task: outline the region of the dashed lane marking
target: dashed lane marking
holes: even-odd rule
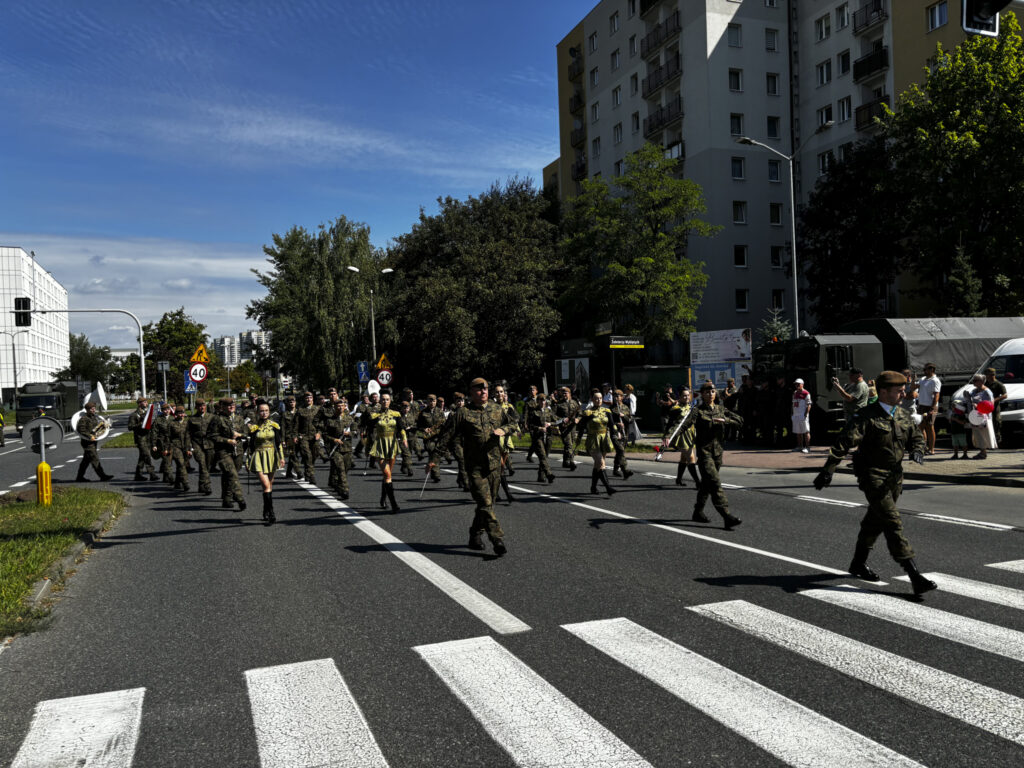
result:
[[[999,531],[1011,531],[1015,526],[966,519],[930,513],[920,513],[916,517],[940,522]]]
[[[799,500],[810,501],[835,506],[854,508],[865,506],[864,504],[856,502],[852,502],[813,496],[803,495],[799,495],[794,498]]]
[[[998,563],[988,564],[987,567],[1000,569],[1018,573],[1024,573],[1024,560],[1017,560],[1015,561],[1010,561]]]

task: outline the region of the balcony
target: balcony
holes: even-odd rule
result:
[[[668,58],[665,63],[649,74],[642,82],[642,93],[644,99],[648,98],[669,82],[681,74],[681,55],[677,52],[675,55]]]
[[[574,93],[570,100],[569,107],[571,113],[578,113],[583,109],[585,97],[583,93],[578,91],[579,92]]]
[[[853,78],[856,83],[860,81],[889,68],[888,47],[882,47],[854,61],[853,66]]]
[[[587,136],[586,127],[581,127],[572,130],[570,136],[570,143],[572,147],[577,147],[584,143]]]
[[[587,163],[586,159],[581,159],[573,164],[571,171],[572,179],[575,181],[580,181],[587,178],[588,172]]]
[[[853,14],[853,30],[854,34],[858,34],[882,22],[889,17],[886,9],[884,0],[870,0]]]
[[[570,81],[575,81],[579,79],[583,73],[584,63],[582,57],[575,57],[568,67],[568,76]]]
[[[646,118],[644,120],[643,127],[643,131],[645,138],[649,138],[665,128],[683,118],[683,108],[681,96],[676,96],[673,100],[657,109]]]
[[[655,26],[641,41],[640,49],[642,58],[646,59],[652,54],[656,52],[660,46],[678,34],[681,30],[680,13],[676,10],[662,22]]]
[[[643,17],[659,5],[661,0],[640,0],[640,16]]]
[[[868,131],[875,127],[875,118],[881,118],[884,114],[883,105],[889,106],[889,96],[885,96],[859,106],[855,111],[855,126],[857,131]]]

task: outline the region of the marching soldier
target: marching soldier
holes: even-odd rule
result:
[[[198,490],[202,495],[212,495],[210,468],[213,457],[212,444],[206,436],[214,415],[207,412],[207,406],[204,400],[197,400],[194,414],[188,419],[188,429],[192,452],[192,456],[196,459],[199,475]]]
[[[413,476],[414,472],[411,465],[412,453],[415,449],[415,437],[414,437],[416,417],[411,412],[411,404],[408,400],[403,400],[398,403],[398,412],[401,414],[400,425],[405,431],[407,438],[407,443],[400,444],[401,458],[401,471],[408,476]]]
[[[625,449],[633,419],[629,406],[624,403],[624,393],[617,388],[613,393],[613,401],[610,408],[612,415],[612,429],[611,433],[612,441],[615,450],[614,469],[613,474],[627,480],[634,474],[628,467],[628,463],[625,454]]]
[[[236,411],[240,411],[240,418],[244,424],[255,423],[257,418],[256,399],[255,394],[250,393],[246,402]]]
[[[192,454],[191,442],[189,432],[189,422],[185,421],[185,408],[179,405],[175,407],[173,419],[166,429],[166,440],[163,450],[163,455],[175,466],[174,488],[185,492],[189,491],[188,476],[188,461]]]
[[[164,402],[162,406],[162,412],[154,421],[152,432],[152,449],[154,454],[160,457],[160,473],[164,482],[169,484],[173,484],[170,472],[170,461],[164,452],[167,441],[167,430],[173,419],[174,403]]]
[[[417,435],[417,430],[416,426],[420,408],[416,402],[414,397],[414,393],[411,388],[407,387],[402,389],[401,402],[406,402],[409,406],[406,432],[409,443],[410,449],[416,456],[419,459],[423,458],[423,453]]]
[[[896,505],[902,491],[902,463],[905,452],[909,451],[912,460],[922,465],[925,446],[924,436],[915,424],[909,411],[897,406],[907,386],[907,378],[897,371],[883,371],[876,380],[878,400],[853,413],[841,435],[831,449],[825,465],[814,481],[814,488],[821,490],[830,484],[836,468],[851,449],[858,448],[854,456],[854,468],[860,490],[864,492],[868,502],[868,509],[861,523],[853,559],[849,568],[851,574],[867,581],[878,581],[879,577],[866,563],[871,549],[880,534],[884,536],[891,556],[908,573],[915,596],[936,589],[937,585],[919,572],[914,561],[914,551],[904,535],[901,517]]]
[[[552,409],[560,423],[559,431],[563,444],[563,467],[574,471],[577,466],[574,459],[576,436],[576,429],[580,416],[580,404],[572,397],[570,387],[563,387],[558,390],[558,396]]]
[[[681,430],[685,430],[692,424],[696,426],[695,443],[701,478],[692,518],[696,522],[710,522],[703,509],[709,497],[718,512],[722,515],[726,530],[731,530],[742,523],[741,519],[729,513],[728,500],[722,488],[718,472],[722,464],[724,435],[727,425],[731,424],[741,428],[743,421],[740,416],[726,409],[716,400],[717,392],[714,385],[709,381],[703,384],[700,391],[701,403],[690,410],[683,422]]]
[[[355,419],[347,410],[347,403],[343,398],[334,402],[334,414],[322,423],[322,433],[330,465],[328,486],[337,492],[342,500],[349,499],[349,489],[347,475],[352,466],[352,435],[359,433]]]
[[[335,404],[339,399],[338,390],[331,386],[327,391],[327,399],[320,404],[320,408],[318,416],[318,424],[322,426],[325,421],[333,417],[335,412]],[[329,448],[320,441],[318,441],[317,446],[318,456],[328,464],[327,455]]]
[[[538,401],[538,388],[534,385],[529,386],[529,397],[524,399],[523,404],[522,422],[525,426],[527,430],[531,429],[530,425],[536,420],[531,418],[532,412],[537,410],[539,406]],[[532,457],[535,451],[532,439],[531,444],[527,450],[526,459],[527,462],[532,462]]]
[[[304,477],[307,483],[315,484],[315,474],[314,461],[318,451],[318,443],[320,439],[319,422],[319,408],[314,405],[313,393],[307,391],[304,395],[304,401],[305,405],[297,410],[296,419],[296,433],[295,442],[304,470]]]
[[[437,397],[432,394],[428,394],[425,407],[421,411],[417,420],[417,428],[422,436],[425,449],[428,454],[428,463],[427,468],[433,482],[437,483],[441,481],[438,465],[441,456],[439,433],[445,422],[445,417],[442,410],[437,407]]]
[[[282,432],[284,439],[284,453],[286,461],[286,470],[285,479],[299,478],[301,474],[297,467],[297,415],[296,400],[292,394],[285,397],[285,411],[279,415],[278,420],[282,427]]]
[[[239,511],[246,510],[246,502],[239,482],[237,461],[238,445],[243,441],[243,432],[236,427],[235,401],[230,397],[219,400],[219,413],[210,423],[207,436],[212,443],[216,462],[221,474],[221,485],[222,507],[227,509],[231,508],[233,502],[237,502]]]
[[[152,448],[152,438],[151,429],[143,427],[148,408],[148,399],[140,396],[137,400],[137,409],[129,416],[128,428],[133,434],[134,442],[138,455],[134,480],[139,481],[144,481],[143,470],[147,470],[150,481],[159,479],[154,470],[151,454]]]
[[[85,405],[85,413],[79,418],[76,428],[83,450],[83,456],[78,469],[76,482],[90,482],[85,476],[86,467],[92,466],[98,475],[101,481],[110,481],[114,476],[105,473],[100,462],[97,451],[97,435],[104,423],[96,414],[96,403],[91,401]]]
[[[457,469],[457,481],[458,487],[465,491],[469,492],[469,482],[466,468],[465,455],[461,439],[455,438],[453,433],[447,432],[451,436],[448,441],[449,448],[456,461]],[[453,393],[453,411],[449,416],[445,423],[453,419],[456,412],[465,405],[465,395],[457,391]]]
[[[524,411],[527,419],[526,425],[531,434],[531,449],[537,456],[539,465],[538,470],[538,482],[544,482],[553,483],[555,478],[548,463],[547,441],[548,431],[556,422],[556,417],[547,404],[547,399],[544,393],[537,393],[535,399],[535,406]]]

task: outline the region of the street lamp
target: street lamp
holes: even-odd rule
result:
[[[16,357],[16,350],[15,337],[20,334],[30,332],[27,330],[15,331],[17,332],[5,331],[0,331],[3,334],[11,337],[12,360],[13,376],[13,381],[15,396],[16,397],[18,387],[17,378],[18,371]]]
[[[371,328],[372,353],[373,361],[377,360],[376,350],[375,329],[375,318],[373,298],[373,289],[370,288]],[[348,270],[356,273],[360,273],[360,268],[350,265],[346,267]],[[395,271],[391,268],[385,268],[380,271],[381,274],[389,274]]]
[[[798,153],[798,149],[788,156],[768,145],[745,136],[734,138],[735,142],[740,144],[758,146],[786,160],[788,164],[789,174],[789,186],[791,230],[792,241],[791,246],[791,268],[793,279],[794,329],[794,338],[799,338],[800,334],[799,319],[797,253],[797,239],[795,219],[794,160]],[[818,126],[812,135],[816,135],[832,127],[834,121],[828,121]]]

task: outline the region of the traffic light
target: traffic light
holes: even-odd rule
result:
[[[15,317],[15,326],[26,327],[31,326],[31,299],[26,297],[16,297],[14,301]]]
[[[962,0],[962,29],[969,34],[977,34],[994,37],[998,37],[999,31],[999,12],[1010,4],[1012,0]]]

